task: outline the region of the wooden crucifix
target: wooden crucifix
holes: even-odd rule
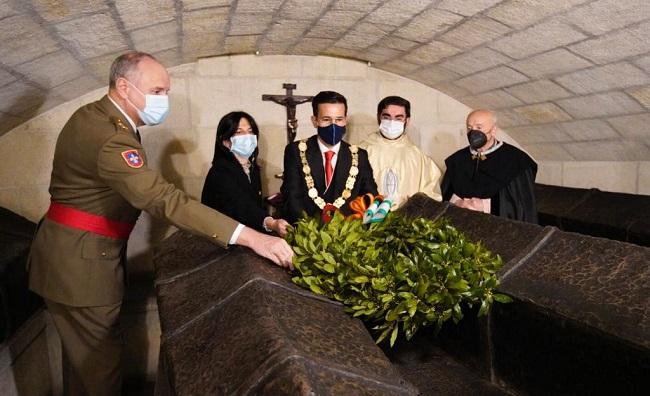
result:
[[[297,128],[298,128],[296,116],[296,106],[303,103],[310,102],[314,96],[299,96],[293,95],[293,91],[298,85],[284,82],[283,87],[286,91],[286,95],[280,95],[262,94],[262,101],[272,101],[286,107],[287,121],[287,143],[290,143],[294,141],[297,133]]]

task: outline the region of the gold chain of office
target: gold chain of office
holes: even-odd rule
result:
[[[301,140],[298,147],[303,168],[304,177],[308,190],[308,195],[321,210],[327,204],[323,198],[319,196],[311,173],[311,169],[308,164],[306,156],[307,146],[306,140]],[[359,171],[358,166],[358,148],[355,144],[349,147],[352,157],[352,161],[348,177],[345,184],[345,188],[342,193],[333,203],[336,208],[340,208],[351,195],[351,191],[353,188]]]

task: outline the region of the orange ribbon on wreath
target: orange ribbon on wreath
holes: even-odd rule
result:
[[[359,196],[349,203],[350,209],[354,212],[346,218],[349,219],[363,219],[364,215],[368,209],[376,199],[382,200],[384,198],[380,195],[374,196],[370,193],[366,193],[365,195]]]
[[[359,196],[350,202],[349,206],[353,213],[345,218],[346,220],[363,219],[369,207],[377,200],[382,201],[384,196],[380,195],[374,196],[371,192],[366,194]],[[328,223],[339,209],[335,206],[331,204],[326,204],[322,211],[321,218],[324,224]]]

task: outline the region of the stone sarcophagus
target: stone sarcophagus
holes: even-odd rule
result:
[[[379,349],[362,323],[346,315],[340,305],[318,297],[291,284],[289,274],[242,248],[221,249],[196,237],[180,232],[170,237],[156,254],[156,283],[162,333],[158,390],[165,394],[240,394],[359,395],[443,394],[455,395],[524,393],[529,394],[640,394],[650,386],[650,249],[620,242],[563,232],[554,227],[542,227],[464,210],[417,195],[400,210],[405,214],[435,219],[444,216],[462,231],[503,257],[500,291],[513,297],[513,303],[494,305],[489,315],[478,320],[470,307],[460,324],[447,323],[437,336],[424,330],[409,342],[400,340],[394,349]]]
[[[160,358],[164,380],[159,382],[160,393],[187,395],[267,394],[271,395],[322,394],[416,395],[418,391],[405,380],[376,345],[362,323],[347,316],[339,304],[316,296],[292,284],[287,274],[243,248],[235,247],[225,250],[199,238],[180,232],[169,238],[156,258],[156,284],[162,332],[162,341]]]
[[[41,298],[28,290],[28,277],[26,269],[26,264],[33,235],[37,226],[30,221],[4,208],[0,208],[0,343],[8,338],[34,313],[43,305]]]
[[[586,189],[537,184],[535,188],[540,224],[555,226],[563,230],[628,242],[644,246],[650,246],[650,196],[601,191],[597,189]]]

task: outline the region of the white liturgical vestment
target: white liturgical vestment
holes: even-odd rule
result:
[[[394,140],[390,140],[383,137],[380,132],[376,132],[371,135],[359,146],[367,150],[369,161],[373,170],[373,175],[377,185],[379,193],[385,197],[393,197],[393,210],[400,206],[411,196],[421,191],[435,200],[441,201],[440,179],[441,172],[432,159],[423,153],[405,134]]]

